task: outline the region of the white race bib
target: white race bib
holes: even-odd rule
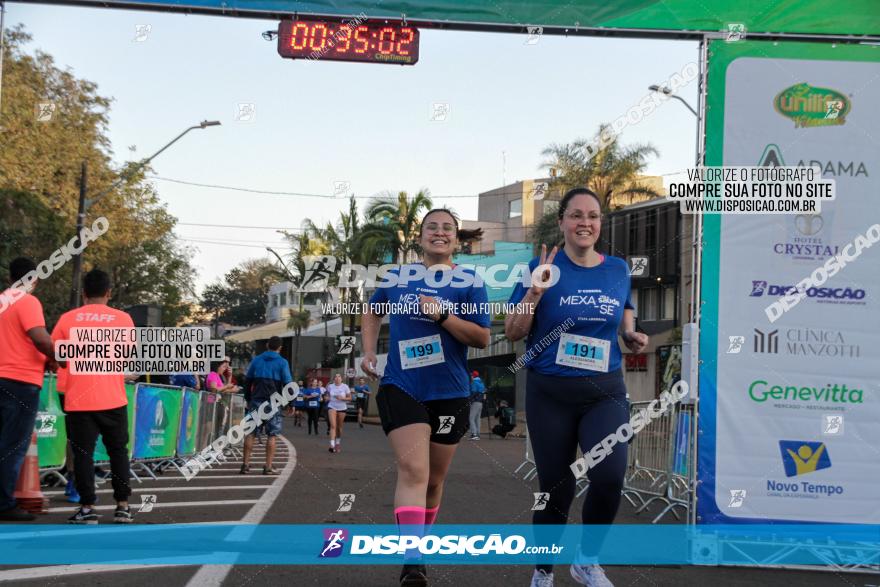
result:
[[[556,360],[556,364],[583,369],[604,372],[608,371],[610,351],[610,341],[565,333],[560,336]]]
[[[360,399],[364,397],[364,393],[362,392],[358,392],[356,397]]]
[[[406,369],[417,368],[442,363],[444,362],[444,358],[440,334],[414,339],[410,339],[398,342],[399,348],[401,368]]]
[[[318,407],[318,401],[316,400],[311,400],[308,402],[308,406],[314,408],[314,407]]]

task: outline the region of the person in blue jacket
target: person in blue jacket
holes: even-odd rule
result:
[[[545,265],[528,289],[518,283],[509,301],[520,306],[505,319],[505,334],[512,342],[527,337],[528,356],[537,355],[527,362],[526,405],[527,423],[541,491],[550,494],[546,508],[534,511],[533,524],[566,524],[577,482],[570,466],[575,459],[578,446],[586,453],[629,419],[629,405],[621,367],[622,358],[618,336],[633,353],[641,352],[648,344],[648,336],[635,331],[634,308],[630,300],[631,279],[626,261],[601,254],[596,249],[601,227],[601,203],[597,195],[584,187],[568,190],[558,206],[558,223],[564,237],[563,247],[547,253],[547,246],[543,244],[541,256],[531,261],[530,270]],[[627,461],[627,443],[618,443],[607,457],[587,472],[590,481],[581,516],[584,527],[580,553],[569,571],[578,583],[595,587],[612,586],[594,556],[604,534],[587,525],[611,525],[618,511]],[[550,587],[553,583],[552,563],[548,558],[536,566],[531,583],[535,587]],[[558,272],[558,281],[551,285],[554,269]]]
[[[280,337],[272,336],[268,342],[266,351],[254,358],[248,368],[246,378],[249,384],[248,403],[247,410],[255,413],[262,403],[269,401],[273,394],[280,393],[287,384],[293,383],[289,363],[279,353],[283,343]],[[282,418],[280,409],[276,409],[274,413],[262,426],[267,436],[265,464],[263,470],[263,475],[276,475],[279,473],[272,467],[276,444],[276,436],[280,434],[282,429]],[[245,438],[243,462],[240,473],[245,474],[249,473],[249,462],[257,429]]]

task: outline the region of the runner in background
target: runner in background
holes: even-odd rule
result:
[[[312,434],[312,429],[314,426],[314,434],[318,436],[318,418],[320,410],[321,396],[321,390],[317,379],[313,378],[310,383],[309,387],[305,391],[304,395],[307,417],[308,434]]]
[[[540,257],[532,260],[529,268],[534,271],[539,265],[552,264],[559,268],[559,281],[551,287],[517,285],[509,301],[520,306],[520,311],[507,315],[504,332],[512,342],[528,336],[527,347],[541,351],[527,366],[526,405],[527,421],[541,492],[549,492],[549,504],[533,513],[533,524],[566,524],[577,483],[570,467],[576,456],[578,445],[585,454],[629,420],[629,405],[622,372],[618,332],[631,352],[640,352],[649,343],[646,334],[635,332],[633,307],[630,301],[630,272],[625,260],[600,254],[595,248],[601,229],[601,201],[591,190],[580,188],[567,191],[558,207],[558,223],[564,237],[563,249],[554,248],[548,256],[545,244]],[[580,550],[569,571],[576,582],[593,587],[612,587],[596,557],[608,525],[612,524],[619,507],[627,461],[627,443],[618,443],[606,458],[588,472],[589,484],[582,511],[583,530]],[[532,578],[532,587],[553,586],[552,558],[536,565]],[[534,342],[551,339],[555,342],[544,348],[535,347]],[[542,272],[542,281],[550,279],[550,269]],[[574,324],[559,335],[559,325]]]
[[[114,523],[131,523],[133,518],[127,501],[131,494],[130,479],[128,417],[124,375],[81,374],[69,372],[66,377],[64,408],[66,412],[67,431],[73,453],[76,488],[80,496],[80,508],[67,522],[74,524],[98,524],[98,515],[93,508],[96,501],[94,455],[97,439],[101,436],[110,459],[111,477],[114,499],[117,503],[114,518]],[[83,278],[83,306],[67,312],[60,317],[52,333],[52,341],[70,340],[70,329],[106,327],[109,323],[118,328],[134,328],[134,323],[128,313],[107,306],[112,293],[110,277],[107,273],[94,268]]]
[[[298,383],[299,390],[292,407],[294,420],[294,426],[298,427],[302,427],[302,422],[303,416],[306,406],[305,395],[304,397],[305,389],[301,379]]]
[[[360,377],[358,380],[358,384],[354,388],[356,396],[357,414],[358,423],[360,428],[363,428],[363,416],[366,412],[369,404],[369,400],[371,392],[370,387],[367,385],[364,377]]]
[[[343,381],[342,375],[337,373],[334,378],[334,382],[328,385],[327,392],[329,397],[328,408],[328,420],[330,424],[330,444],[329,451],[339,453],[341,449],[342,430],[346,415],[347,407],[346,402],[351,400],[351,392],[349,387]]]
[[[255,413],[264,402],[269,402],[274,393],[280,394],[285,386],[293,381],[288,362],[279,353],[283,343],[280,337],[272,336],[267,343],[267,350],[253,359],[249,366],[246,376],[247,381],[251,383],[247,409],[258,422],[260,417]],[[267,440],[263,475],[276,475],[279,473],[272,467],[276,445],[276,436],[282,432],[282,419],[281,412],[279,408],[270,419],[264,421],[262,425],[268,438]],[[241,474],[247,474],[255,436],[260,429],[254,431],[245,438],[243,461],[240,471]]]
[[[420,226],[419,243],[424,255],[420,264],[404,265],[396,273],[415,277],[392,287],[379,287],[372,297],[362,320],[364,355],[361,366],[364,373],[376,378],[376,349],[382,317],[371,312],[379,303],[401,308],[390,313],[389,333],[391,337],[387,365],[376,396],[376,402],[383,428],[390,441],[397,465],[397,480],[394,500],[396,521],[405,535],[422,535],[435,520],[440,506],[445,478],[459,441],[467,429],[470,388],[466,365],[468,347],[486,348],[490,338],[490,317],[487,313],[459,314],[449,311],[466,306],[486,304],[488,299],[486,286],[452,287],[452,257],[464,232],[459,230],[457,218],[447,209],[434,209],[426,214]],[[414,587],[427,585],[427,571],[416,551],[405,553],[400,586]],[[418,301],[420,313],[401,313],[403,306],[409,307]],[[423,278],[415,278],[418,268],[428,271]]]
[[[19,507],[14,496],[15,485],[32,438],[44,376],[44,365],[50,360],[50,368],[54,368],[54,350],[51,338],[47,330],[40,301],[30,293],[37,286],[35,280],[27,292],[10,288],[2,293],[0,317],[0,521],[22,522],[35,520],[35,516]],[[36,269],[36,264],[30,259],[19,257],[10,262],[9,285],[17,282]]]
[[[320,415],[324,418],[327,426],[326,431],[326,435],[330,435],[330,422],[328,410],[328,406],[330,398],[326,388],[322,385],[320,385]]]

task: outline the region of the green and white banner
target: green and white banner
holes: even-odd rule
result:
[[[820,214],[782,215],[714,215],[705,217],[702,274],[699,469],[702,482],[698,492],[700,522],[720,523],[772,520],[838,523],[880,523],[880,500],[875,482],[880,478],[880,347],[876,343],[880,322],[880,245],[871,247],[880,237],[880,48],[823,44],[718,41],[709,45],[706,165],[816,167],[836,183],[837,199],[822,203]]]

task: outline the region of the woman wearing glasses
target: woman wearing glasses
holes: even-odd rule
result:
[[[423,254],[421,262],[402,266],[390,276],[395,280],[378,287],[363,318],[364,358],[360,367],[366,374],[376,378],[376,347],[382,316],[374,312],[379,304],[390,306],[390,343],[388,359],[375,400],[384,431],[388,437],[397,462],[397,478],[395,496],[395,517],[398,524],[407,526],[406,535],[421,535],[437,518],[445,478],[458,444],[468,425],[470,387],[466,364],[468,347],[485,348],[489,343],[490,314],[463,310],[464,306],[484,308],[488,298],[485,286],[463,286],[462,277],[473,276],[473,271],[454,267],[452,256],[464,231],[459,231],[457,218],[447,209],[435,209],[426,213],[421,225],[419,241]],[[409,587],[427,585],[426,570],[417,553],[405,554],[399,585]],[[407,308],[419,308],[411,313]]]
[[[540,257],[529,264],[532,270],[545,263],[559,268],[559,280],[550,287],[517,285],[509,301],[522,307],[506,317],[505,333],[512,342],[528,336],[527,348],[555,331],[554,341],[527,364],[526,415],[541,491],[549,493],[549,504],[533,514],[533,524],[565,524],[577,483],[570,467],[576,457],[578,444],[585,453],[629,419],[629,406],[622,373],[618,333],[631,352],[641,352],[648,343],[647,335],[635,332],[629,269],[624,260],[600,254],[595,248],[601,230],[601,206],[597,195],[584,187],[568,191],[559,204],[558,223],[564,237],[563,249],[553,248],[548,255],[545,244]],[[627,443],[618,443],[607,457],[587,472],[590,482],[581,517],[585,526],[580,555],[570,569],[576,582],[593,587],[608,587],[612,585],[595,559],[596,545],[601,543],[601,535],[585,525],[612,524],[619,506],[627,460]],[[535,587],[553,587],[552,560],[536,565],[531,585]],[[541,283],[549,283],[550,270],[543,272]]]

